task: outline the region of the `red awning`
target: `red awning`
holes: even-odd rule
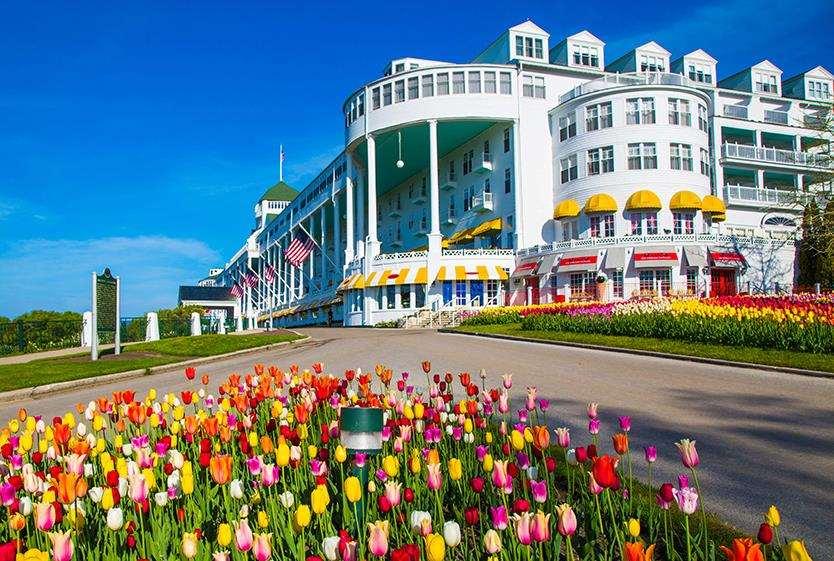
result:
[[[639,248],[634,250],[633,260],[635,268],[648,268],[673,267],[678,264],[678,256],[674,247],[657,247]]]
[[[596,250],[590,251],[569,253],[562,256],[559,261],[557,268],[557,273],[580,272],[597,271],[597,266],[598,254]]]
[[[731,251],[709,250],[710,258],[713,266],[717,267],[740,268],[746,266],[746,260],[739,252]]]
[[[513,272],[511,276],[513,278],[515,278],[534,275],[538,267],[540,259],[538,257],[533,259],[527,260],[520,262]]]

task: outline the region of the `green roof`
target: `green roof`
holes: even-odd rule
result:
[[[283,181],[281,181],[268,189],[261,197],[259,201],[267,200],[280,201],[291,201],[299,194],[296,190]]]

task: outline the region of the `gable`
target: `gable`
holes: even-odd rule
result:
[[[530,20],[526,21],[510,28],[509,31],[513,32],[517,32],[529,34],[538,35],[549,38],[550,34]]]
[[[640,46],[635,49],[637,51],[649,51],[655,53],[661,53],[665,56],[669,57],[670,52],[654,41],[651,41]]]
[[[567,40],[574,41],[578,41],[590,43],[594,43],[605,46],[605,43],[587,30],[584,30],[568,37],[567,36]]]
[[[820,78],[828,80],[834,80],[834,75],[822,66],[818,66],[804,73],[805,76],[813,78]]]
[[[697,49],[683,56],[689,60],[690,58],[708,62],[714,64],[718,61],[710,55],[705,51],[701,49]]]
[[[758,70],[770,72],[778,74],[782,73],[781,69],[780,69],[768,60],[766,59],[755,65],[750,68],[752,70]]]

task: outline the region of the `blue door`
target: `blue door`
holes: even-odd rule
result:
[[[444,305],[450,304],[453,300],[454,296],[453,289],[453,281],[444,281],[442,286],[443,300]]]
[[[480,306],[484,306],[484,285],[483,281],[479,280],[472,280],[469,287],[470,293],[470,299],[475,305]],[[475,299],[477,298],[477,304]]]

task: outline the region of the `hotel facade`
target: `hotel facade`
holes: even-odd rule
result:
[[[768,59],[719,80],[718,62],[702,49],[675,57],[654,41],[609,61],[604,42],[586,30],[555,42],[547,32],[529,20],[506,31],[468,64],[409,58],[392,60],[380,78],[358,88],[343,102],[345,148],[308,186],[297,190],[282,182],[268,190],[254,206],[256,227],[225,266],[210,277],[214,285],[243,287],[236,306],[238,326],[324,324],[371,325],[398,320],[409,326],[425,325],[445,310],[590,299],[608,300],[660,294],[714,295],[791,290],[795,279],[796,239],[804,199],[831,181],[830,139],[818,129],[831,106],[834,76],[820,66],[787,80]],[[316,247],[299,269],[287,264],[282,251],[298,236],[312,236]]]

